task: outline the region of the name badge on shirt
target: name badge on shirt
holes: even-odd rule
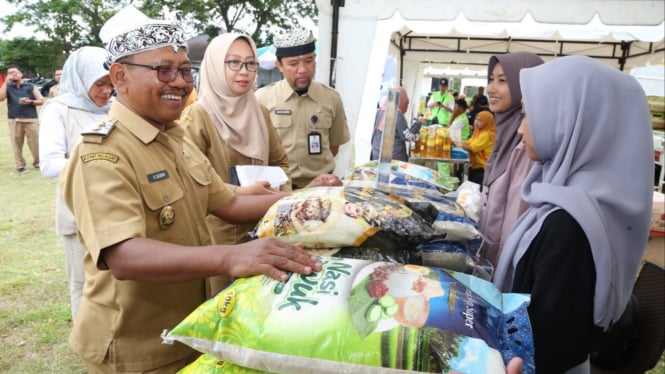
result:
[[[319,132],[313,131],[308,134],[308,153],[311,155],[317,155],[321,154],[321,135]]]
[[[164,170],[153,173],[147,175],[148,181],[151,183],[155,182],[169,178],[169,174],[167,170]]]
[[[289,109],[277,109],[273,112],[277,115],[291,115],[292,113],[293,112]]]

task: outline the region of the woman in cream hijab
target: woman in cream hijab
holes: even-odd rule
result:
[[[272,126],[268,112],[255,100],[254,91],[258,68],[257,51],[253,41],[249,36],[233,33],[228,33],[215,37],[209,44],[202,59],[198,100],[183,111],[180,120],[186,134],[208,158],[219,175],[237,194],[270,194],[275,192],[268,182],[258,182],[251,186],[239,187],[231,184],[230,169],[237,165],[267,165],[281,167],[288,176],[288,159],[280,138]],[[212,233],[215,244],[235,244],[249,241],[248,232],[255,227],[255,223],[234,225],[226,222],[210,214],[207,221]],[[229,279],[213,278],[209,283],[210,291],[214,292],[227,284]],[[279,189],[290,190],[290,180]]]
[[[108,72],[103,66],[108,53],[101,47],[82,47],[71,54],[64,64],[59,95],[47,101],[40,112],[41,122],[39,134],[40,170],[45,177],[57,179],[64,167],[74,146],[79,142],[81,132],[104,118],[110,107],[109,103],[113,88]],[[66,270],[70,291],[72,318],[75,319],[81,299],[85,276],[83,268],[83,257],[86,251],[77,238],[77,225],[71,212],[66,206],[58,190],[56,202],[56,231],[62,238],[65,254]]]
[[[652,206],[653,148],[649,107],[643,90],[633,77],[585,56],[567,56],[520,72],[521,90],[523,94],[524,118],[519,129],[529,158],[536,162],[524,182],[522,197],[529,207],[519,219],[507,239],[495,274],[494,283],[504,292],[531,293],[531,302],[528,308],[534,339],[537,372],[561,373],[572,368],[583,368],[590,352],[594,325],[605,330],[620,318],[628,302],[649,233]]]

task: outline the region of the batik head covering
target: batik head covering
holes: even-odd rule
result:
[[[108,55],[105,65],[107,69],[113,63],[122,58],[142,52],[169,46],[176,52],[181,48],[188,48],[184,35],[184,31],[177,20],[172,22],[168,21],[151,19],[133,6],[129,5],[121,10],[109,19],[100,30],[100,38],[104,42]]]
[[[233,93],[226,82],[226,56],[231,45],[235,40],[242,39],[249,43],[255,59],[257,55],[256,46],[250,37],[234,33],[228,33],[215,37],[209,44],[202,60],[198,101],[208,114],[215,125],[221,138],[231,147],[240,153],[248,157],[260,161],[256,164],[267,164],[269,151],[269,137],[265,120],[259,104],[254,95],[254,91],[250,89],[244,94],[239,96]]]
[[[108,75],[108,71],[104,69],[103,64],[107,57],[106,51],[102,48],[98,47],[87,46],[79,49],[70,54],[63,67],[63,72],[60,84],[60,91],[59,95],[47,101],[46,105],[52,101],[61,103],[69,107],[94,113],[107,113],[110,107],[110,103],[100,107],[89,97],[89,92],[96,81]]]
[[[516,132],[521,122],[521,104],[522,96],[519,83],[519,73],[520,69],[539,65],[544,62],[540,57],[532,53],[526,52],[516,52],[502,55],[495,55],[490,58],[488,69],[488,77],[492,75],[495,67],[497,63],[501,64],[510,89],[511,101],[511,106],[507,111],[500,113],[495,113],[496,127],[496,141],[494,149],[489,159],[485,173],[484,184],[489,186],[495,180],[505,172],[512,152],[517,145],[521,142],[521,136]]]
[[[521,196],[531,206],[516,223],[505,245],[497,267],[494,283],[503,291],[510,291],[515,268],[542,226],[544,220],[551,211],[561,208],[569,213],[581,226],[590,244],[596,271],[596,281],[594,299],[594,324],[606,328],[620,317],[630,296],[640,262],[649,236],[652,202],[652,189],[654,170],[652,132],[649,107],[644,91],[632,76],[585,56],[569,56],[556,59],[541,66],[521,70],[520,79],[529,127],[535,150],[541,161],[535,163],[524,183]]]
[[[276,49],[275,54],[278,59],[285,57],[299,56],[310,53],[315,52],[315,40],[312,31],[304,29],[295,29],[295,30],[282,34],[275,38],[274,44]]]

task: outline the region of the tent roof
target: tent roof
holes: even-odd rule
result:
[[[464,14],[459,14],[453,21],[408,21],[398,12],[392,16],[405,25],[402,29],[393,33],[391,43],[400,50],[400,55],[412,61],[442,64],[486,65],[490,55],[520,51],[528,51],[538,54],[546,60],[560,56],[580,54],[595,58],[621,69],[628,67],[641,66],[651,59],[661,57],[655,53],[664,51],[663,34],[665,26],[662,21],[659,25],[623,26],[606,25],[602,23],[598,14],[594,15],[588,24],[561,24],[536,22],[528,12],[519,23],[501,22],[469,21]]]
[[[408,20],[433,20],[438,22],[455,20],[462,13],[468,20],[476,22],[522,22],[529,13],[535,21],[545,23],[574,24],[587,24],[597,15],[605,25],[659,25],[664,21],[663,1],[635,0],[561,0],[557,1],[541,0],[471,0],[448,2],[444,4],[433,5],[432,1],[423,0],[345,0],[343,8],[358,17],[374,17],[378,19],[389,19],[398,11]],[[331,9],[331,1],[318,0],[317,5],[321,11],[321,4],[327,4],[322,8]]]
[[[331,81],[342,97],[350,129],[353,135],[353,145],[343,145],[337,158],[338,168],[335,172],[339,175],[344,174],[353,153],[359,162],[367,159],[376,100],[382,83],[381,79],[386,54],[393,54],[399,61],[399,80],[410,95],[412,103],[418,103],[421,82],[426,68],[482,69],[487,66],[490,55],[519,51],[528,51],[539,54],[545,61],[559,56],[575,54],[591,56],[617,68],[625,70],[650,63],[661,64],[665,59],[665,1],[627,0],[470,0],[450,2],[434,2],[428,0],[316,0],[319,11],[319,53],[317,67],[317,79],[327,83]],[[338,10],[334,9],[334,4],[342,4]]]

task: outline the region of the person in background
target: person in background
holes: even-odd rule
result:
[[[54,79],[56,83],[49,89],[48,96],[49,98],[53,98],[59,94],[61,78],[64,71],[59,69],[54,72]]]
[[[428,102],[427,107],[431,110],[432,120],[432,124],[441,124],[442,126],[446,126],[450,123],[450,119],[453,112],[455,103],[454,98],[448,91],[448,79],[442,78],[439,82],[439,91],[433,92]]]
[[[276,65],[285,78],[255,91],[257,100],[269,110],[272,123],[280,136],[288,156],[293,189],[297,189],[305,186],[322,173],[332,173],[335,168],[335,158],[341,145],[351,140],[341,97],[334,89],[313,80],[316,67],[315,40],[311,31],[298,29],[275,38]],[[341,185],[341,181],[337,178],[335,185]]]
[[[596,328],[606,330],[619,319],[627,305],[649,235],[652,203],[653,148],[650,112],[644,92],[634,77],[586,56],[559,57],[540,66],[521,70],[520,80],[523,97],[523,118],[519,130],[528,156],[535,163],[523,184],[522,197],[530,206],[516,223],[506,241],[495,273],[494,282],[501,291],[532,294],[528,310],[534,338],[536,368],[538,373],[588,372],[593,333]],[[631,131],[625,131],[626,122],[631,124]],[[599,108],[591,112],[585,108]]]
[[[535,54],[527,52],[517,52],[501,55],[495,55],[490,58],[488,68],[488,93],[491,111],[495,113],[496,129],[496,142],[484,173],[478,227],[485,240],[480,253],[496,266],[502,245],[516,220],[527,207],[520,197],[520,192],[524,180],[532,164],[526,154],[524,146],[521,142],[521,135],[516,133],[521,121],[521,102],[522,98],[519,82],[519,71],[523,68],[531,67],[542,64],[543,60]]]
[[[482,87],[478,87],[478,92],[473,98],[469,106],[470,114],[470,123],[475,123],[475,116],[479,113],[483,111],[489,111],[489,102],[487,97],[484,93],[486,88],[481,86]]]
[[[213,38],[202,60],[200,76],[199,99],[183,111],[180,123],[185,130],[185,136],[192,140],[211,162],[212,166],[229,188],[237,194],[274,194],[275,192],[267,182],[258,182],[254,185],[241,187],[231,184],[230,169],[237,165],[264,165],[277,166],[283,169],[287,176],[289,172],[287,156],[278,134],[270,121],[269,113],[257,102],[252,88],[258,71],[258,65],[256,48],[252,39],[244,35],[233,33],[227,33]],[[248,233],[258,222],[233,225],[213,215],[208,215],[207,220],[215,244],[235,244],[249,241]],[[222,276],[209,279],[210,295],[229,284],[230,279]],[[281,191],[291,191],[291,183],[281,185]]]
[[[260,218],[274,202],[287,194],[278,192],[268,195],[235,195],[225,185],[208,160],[192,142],[184,137],[184,130],[176,122],[193,87],[194,78],[183,30],[178,23],[150,19],[131,5],[112,16],[101,28],[100,37],[105,43],[108,55],[105,64],[117,94],[106,119],[83,134],[80,142],[72,152],[59,181],[65,201],[76,218],[79,236],[87,250],[84,259],[86,282],[76,322],[69,339],[70,346],[79,356],[90,373],[125,372],[175,373],[196,359],[200,353],[184,345],[163,345],[159,336],[164,329],[175,326],[206,299],[206,278],[221,275],[239,277],[263,274],[280,281],[286,280],[291,272],[306,274],[321,270],[321,263],[300,247],[272,238],[260,239],[237,245],[225,246],[213,244],[205,219],[210,212],[232,223],[251,222]]]
[[[33,158],[32,164],[35,168],[39,168],[39,151],[38,136],[39,120],[36,107],[43,104],[44,100],[37,87],[31,83],[23,82],[23,74],[20,68],[15,65],[10,65],[7,69],[7,78],[4,83],[0,86],[0,101],[7,99],[8,115],[8,122],[13,149],[16,170],[20,174],[24,174],[28,172],[26,168],[26,161],[23,156],[23,147],[25,139],[27,138],[28,146]]]
[[[459,140],[464,141],[468,140],[471,135],[468,118],[466,114],[468,107],[467,103],[465,99],[459,99],[455,102],[455,106],[448,125],[449,132],[451,136],[455,133],[454,138],[457,138]]]
[[[467,141],[456,142],[455,145],[469,152],[469,160],[470,166],[468,179],[473,182],[482,186],[485,168],[495,143],[496,133],[496,126],[493,114],[488,111],[482,111],[476,115],[472,137]]]
[[[406,145],[406,140],[405,132],[408,131],[408,125],[404,114],[408,110],[409,102],[408,94],[402,86],[394,88],[399,91],[399,98],[393,147],[392,154],[392,159],[408,162],[408,157]],[[374,128],[371,140],[372,148],[370,159],[375,160],[380,159],[380,154],[385,118],[385,100],[384,103],[377,111],[375,118]]]
[[[98,47],[83,47],[70,54],[62,69],[67,72],[61,83],[60,95],[47,101],[40,112],[41,124],[39,132],[40,170],[44,177],[55,179],[59,177],[74,147],[79,141],[83,131],[102,119],[109,110],[109,102],[113,88],[108,72],[102,67],[106,57],[106,50]],[[73,215],[66,205],[58,188],[56,188],[56,233],[61,237],[65,254],[65,267],[70,293],[72,321],[75,321],[81,299],[85,276],[83,265],[83,259],[86,250],[77,237],[77,226]]]

